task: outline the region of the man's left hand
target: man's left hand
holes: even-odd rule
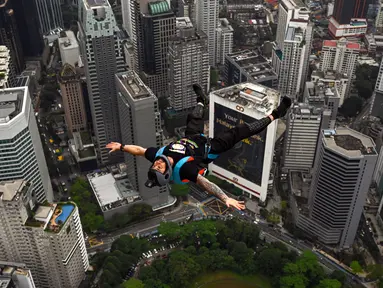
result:
[[[228,198],[225,203],[228,207],[233,207],[240,210],[244,210],[245,208],[245,202],[243,201],[238,201],[232,198]]]

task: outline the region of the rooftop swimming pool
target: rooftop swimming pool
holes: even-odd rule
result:
[[[65,204],[61,206],[62,211],[60,215],[55,219],[55,223],[58,225],[65,223],[65,221],[66,221],[73,210],[74,209],[74,205],[70,204]]]

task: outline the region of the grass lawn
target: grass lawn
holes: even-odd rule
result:
[[[221,271],[219,272],[206,274],[196,279],[191,287],[194,288],[270,288],[272,287],[269,279],[261,275],[249,276],[242,276],[231,272]]]

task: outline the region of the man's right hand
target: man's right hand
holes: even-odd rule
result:
[[[111,153],[116,151],[120,151],[120,148],[122,144],[117,142],[111,142],[105,146],[107,147],[105,148],[112,149],[108,152]]]

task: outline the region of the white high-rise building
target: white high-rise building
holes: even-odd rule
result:
[[[80,55],[80,51],[79,47],[78,42],[74,34],[71,30],[70,30],[63,32],[65,36],[58,39],[60,53],[61,57],[62,65],[69,64],[74,67],[78,66],[79,59]]]
[[[217,59],[217,63],[223,65],[225,62],[225,56],[232,53],[233,41],[233,35],[234,31],[228,20],[225,18],[220,18],[218,22],[218,25],[216,30],[217,36],[217,42],[216,47],[217,51],[216,53]]]
[[[309,56],[311,52],[311,46],[313,35],[313,25],[307,20],[291,20],[288,24],[281,50],[277,47],[272,55],[273,65],[276,72],[279,76],[279,90],[282,95],[286,95],[293,99],[297,99],[298,97],[303,91],[305,85],[308,72],[309,62]]]
[[[201,31],[196,31],[192,23],[188,17],[180,17],[176,19],[177,35],[169,42],[169,73],[168,78],[172,79],[169,83],[169,100],[171,106],[177,111],[182,111],[196,106],[196,96],[191,86],[196,83],[200,84],[204,91],[208,91],[210,69],[209,68],[208,40],[206,34]]]
[[[378,155],[375,148],[375,144],[372,139],[362,134],[348,128],[338,127],[338,130],[323,130],[319,138],[319,141],[310,190],[310,194],[308,204],[308,210],[301,210],[297,226],[313,235],[317,236],[320,241],[329,245],[336,245],[341,248],[348,248],[352,247],[357,232],[366,198],[370,185]]]
[[[278,21],[278,26],[276,38],[276,43],[280,50],[282,50],[286,36],[287,31],[289,22],[293,19],[298,19],[308,21],[310,17],[310,11],[304,3],[300,0],[283,0],[279,2]]]
[[[113,155],[109,154],[109,149],[105,148],[106,144],[112,141],[120,142],[120,129],[115,78],[115,74],[125,70],[123,45],[120,36],[120,31],[118,27],[111,7],[108,0],[83,0],[79,2],[79,36],[80,48],[84,61],[86,77],[93,123],[93,127],[98,144],[100,162],[104,164],[110,162],[119,162],[121,159],[121,155]]]
[[[56,204],[37,205],[32,183],[24,180],[0,182],[0,261],[4,261],[25,263],[32,272],[36,286],[40,288],[77,288],[84,278],[89,265],[84,238],[77,206],[71,202]]]
[[[39,23],[42,34],[47,34],[57,28],[63,28],[64,24],[63,25],[63,20],[61,6],[61,0],[32,0],[37,2],[36,3],[39,20]]]
[[[262,132],[238,143],[231,149],[220,155],[213,163],[209,164],[209,171],[215,176],[225,180],[233,184],[247,193],[251,197],[258,197],[262,202],[266,200],[272,162],[277,126],[276,121],[274,121]],[[260,119],[266,117],[277,107],[280,97],[280,93],[275,90],[259,84],[247,82],[221,89],[210,93],[209,137],[214,137],[230,128],[238,124],[246,123],[250,123],[256,119]]]
[[[217,41],[216,40],[216,30],[218,21],[219,13],[219,0],[197,0],[196,3],[196,15],[197,29],[202,31],[206,34],[208,38],[209,62],[210,66],[215,66],[217,58],[216,53],[217,49],[216,48]]]
[[[28,89],[28,87],[20,87],[0,90],[0,181],[4,181],[18,179],[22,178],[32,182],[34,185],[34,192],[39,202],[49,201],[53,202],[53,193],[47,166],[32,104]]]
[[[345,97],[341,99],[341,106],[348,95],[350,90],[353,77],[355,72],[357,60],[360,52],[360,44],[353,42],[348,42],[346,38],[342,38],[339,40],[327,40],[323,41],[323,45],[321,57],[320,68],[321,71],[334,71],[342,74],[346,74],[349,79],[346,92]]]

